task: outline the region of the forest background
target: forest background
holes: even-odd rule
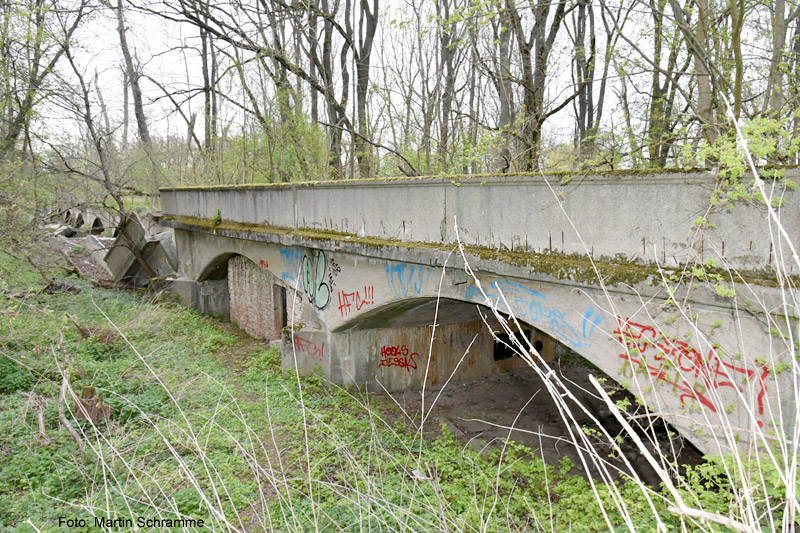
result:
[[[39,197],[96,199],[119,209],[126,196],[150,197],[161,186],[214,183],[225,184],[413,175],[712,166],[719,164],[721,145],[732,142],[731,117],[739,119],[754,137],[770,137],[769,163],[795,163],[800,81],[800,4],[743,0],[563,0],[313,0],[195,1],[13,0],[2,3],[0,26],[0,150],[6,163],[26,166],[4,172],[3,195],[12,195],[14,176],[54,177]]]

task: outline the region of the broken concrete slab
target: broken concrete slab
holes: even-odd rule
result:
[[[82,237],[68,237],[57,234],[49,237],[48,244],[52,249],[60,251],[69,262],[75,267],[82,277],[102,282],[111,281],[112,273],[103,259],[108,251],[108,245],[93,235],[86,235]]]
[[[111,271],[115,281],[126,283],[136,286],[146,286],[152,277],[165,277],[174,273],[177,262],[177,253],[171,232],[164,232],[157,235],[149,235],[138,215],[134,213],[127,216],[121,223],[117,238],[105,256],[105,261]]]

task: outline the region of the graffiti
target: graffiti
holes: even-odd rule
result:
[[[329,263],[330,271],[329,275],[332,281],[334,275],[338,275],[341,271],[341,267],[336,263],[332,257],[328,259]]]
[[[584,315],[582,329],[579,335],[577,327],[570,324],[567,311],[559,310],[549,306],[546,295],[519,284],[505,281],[493,281],[490,286],[498,292],[486,291],[487,304],[495,305],[501,310],[505,304],[500,294],[504,296],[507,303],[507,312],[514,315],[521,320],[548,331],[559,340],[576,348],[590,347],[589,341],[597,326],[602,322],[603,318],[593,307],[589,307]],[[466,290],[465,299],[470,300],[481,295],[481,291],[473,285]]]
[[[386,274],[388,286],[394,297],[395,298],[403,298],[419,296],[426,286],[433,271],[433,268],[421,265],[417,265],[402,263],[400,264],[385,265]]]
[[[302,249],[282,248],[280,251],[280,255],[283,266],[282,279],[286,285],[297,290],[302,290],[302,279],[297,279],[298,274],[301,270],[301,266],[304,255]]]
[[[319,309],[325,309],[330,302],[333,283],[333,270],[326,277],[327,265],[325,252],[321,250],[317,250],[313,260],[307,255],[303,255],[302,266],[302,271],[303,287],[311,302]]]
[[[358,291],[347,293],[343,291],[339,291],[338,295],[339,305],[339,310],[342,317],[349,315],[352,311],[354,307],[356,311],[360,311],[365,306],[374,304],[374,286],[365,286],[362,291]]]
[[[391,366],[397,366],[403,368],[410,373],[411,369],[417,369],[417,365],[414,358],[420,354],[416,353],[410,353],[406,345],[400,345],[396,346],[383,346],[381,349],[381,357],[380,366],[390,367]]]
[[[618,328],[614,333],[626,351],[618,356],[629,362],[631,366],[638,365],[637,372],[647,373],[653,377],[672,386],[679,391],[682,405],[688,399],[697,401],[701,405],[715,413],[719,413],[719,407],[709,399],[708,391],[727,387],[742,393],[742,388],[734,382],[736,376],[746,382],[757,380],[757,384],[760,389],[756,398],[758,415],[764,415],[764,401],[767,392],[765,380],[770,372],[765,365],[759,365],[760,370],[738,367],[723,361],[713,347],[706,357],[686,342],[669,338],[657,331],[655,327],[640,324],[617,317]],[[759,426],[763,426],[763,422],[758,421]]]
[[[583,329],[582,331],[584,339],[590,339],[596,327],[603,321],[603,317],[592,306],[588,307],[583,320]],[[587,333],[587,327],[589,328]]]
[[[335,284],[334,277],[341,272],[341,267],[321,250],[310,251],[305,254],[302,249],[289,249],[280,249],[280,255],[283,266],[282,277],[286,285],[296,290],[305,292],[311,302],[319,309],[326,309],[330,302],[333,288]]]
[[[304,353],[310,356],[319,358],[320,362],[323,360],[325,343],[323,342],[318,346],[317,344],[307,339],[298,336],[294,336],[293,341],[294,346],[297,352]]]
[[[264,260],[260,260],[259,262],[259,266],[264,269],[268,269],[269,268],[269,264],[268,262]]]

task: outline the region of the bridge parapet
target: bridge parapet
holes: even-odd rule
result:
[[[338,181],[223,187],[190,187],[162,190],[162,209],[166,216],[221,220],[294,229],[304,228],[380,238],[435,243],[455,243],[456,237],[452,222],[457,220],[462,243],[487,248],[584,255],[615,261],[655,263],[668,267],[682,266],[688,261],[713,259],[717,264],[751,272],[770,274],[779,259],[766,231],[766,208],[758,201],[741,201],[709,210],[710,200],[717,185],[717,175],[707,171],[677,172],[626,172],[582,175],[509,175]],[[776,187],[774,203],[781,203],[780,216],[790,236],[800,243],[800,205],[792,188]],[[786,170],[787,178],[798,180],[800,173],[797,169]],[[708,215],[708,226],[696,227],[696,223]],[[790,274],[799,274],[789,261]]]

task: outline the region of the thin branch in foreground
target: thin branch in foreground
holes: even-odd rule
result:
[[[69,355],[63,344],[63,333],[60,333],[60,339],[58,345],[59,348],[64,355],[64,366],[61,371],[62,377],[62,381],[57,403],[59,420],[61,424],[65,427],[77,444],[81,452],[85,451],[85,443],[81,437],[66,417],[65,402],[67,391],[71,390],[69,382],[70,375],[69,366]],[[55,357],[55,351],[53,348],[53,353]]]
[[[29,407],[36,413],[39,435],[39,444],[43,446],[49,446],[51,443],[46,434],[43,409],[47,402],[45,398],[33,392],[28,393],[21,391],[16,392],[27,399],[25,406],[24,406],[22,418],[25,419]]]

